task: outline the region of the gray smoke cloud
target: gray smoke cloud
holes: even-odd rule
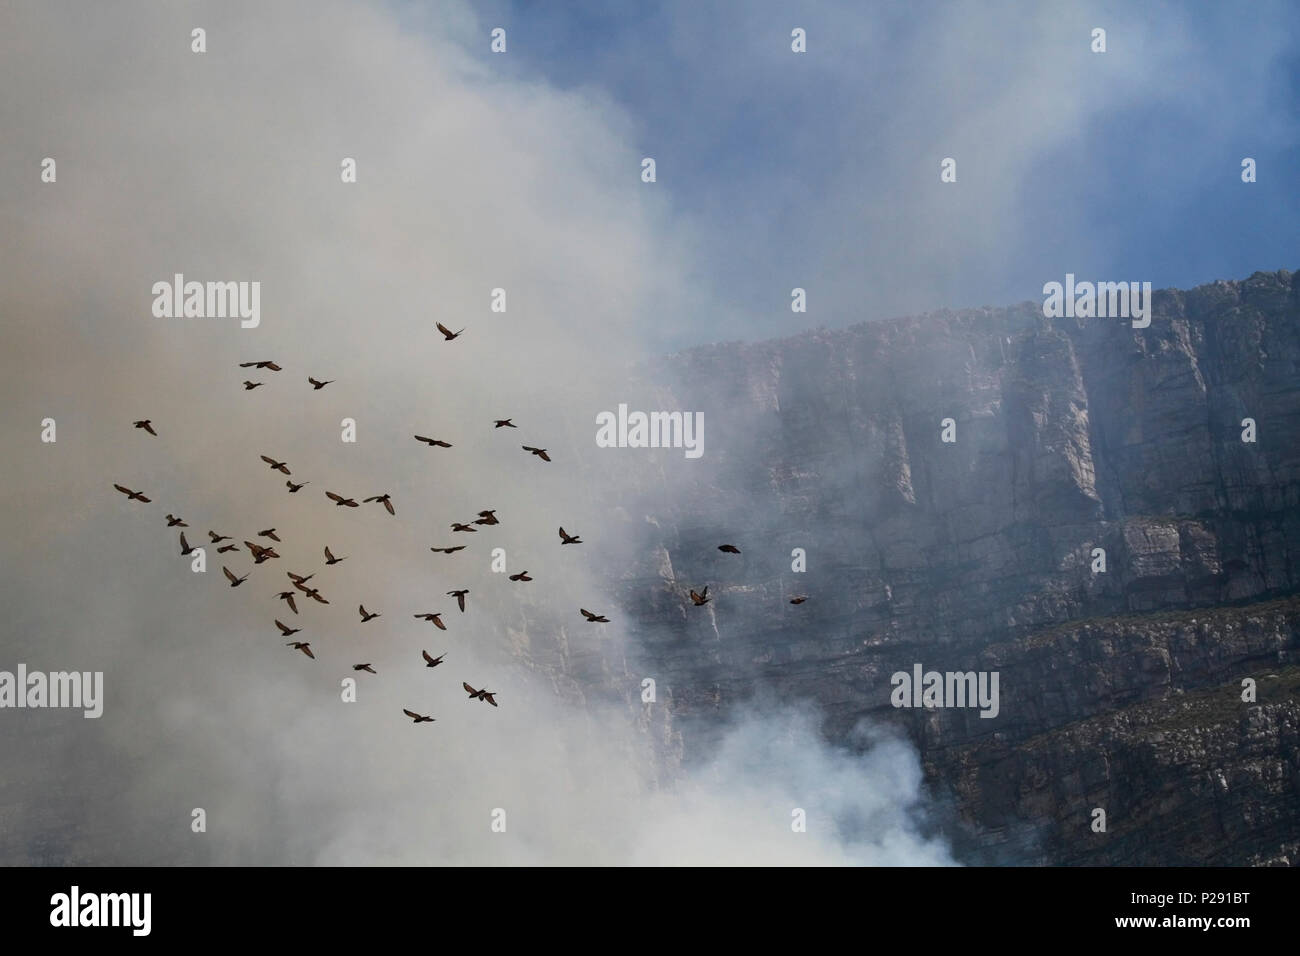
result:
[[[0,711],[1,860],[11,863],[949,863],[945,846],[915,829],[923,795],[916,755],[895,739],[843,750],[821,742],[814,717],[790,710],[728,715],[713,759],[666,787],[628,710],[592,700],[564,672],[562,649],[618,662],[625,637],[603,577],[628,543],[600,539],[606,510],[587,490],[608,468],[593,444],[594,413],[617,395],[618,369],[642,358],[659,309],[691,297],[690,228],[659,193],[640,190],[630,121],[596,94],[496,76],[483,62],[487,28],[466,5],[439,5],[439,22],[414,31],[383,5],[296,2],[269,4],[8,4],[0,37],[0,271],[7,344],[1,388],[7,493],[1,506],[5,668],[104,670],[106,702],[99,721],[71,711]],[[151,286],[180,272],[192,280],[261,281],[261,325],[245,331],[233,318],[154,318]],[[190,544],[205,543],[209,527],[240,541],[275,526],[283,559],[254,567],[247,554],[207,553],[208,573],[195,575],[162,517],[170,511],[187,519]],[[329,608],[302,599],[297,617],[275,598],[288,571],[315,572]],[[333,507],[326,489],[359,498],[391,491],[398,513]],[[286,648],[271,619],[302,626],[318,660]],[[520,585],[488,570],[492,547],[538,580]],[[503,525],[452,535],[448,524],[496,507]],[[306,489],[292,497],[259,455],[285,460]],[[465,699],[460,680],[498,692],[500,709]],[[597,628],[577,617],[579,605],[610,613],[616,623]],[[558,525],[586,534],[589,546],[559,548]],[[411,439],[416,432],[452,441],[454,449],[429,449]],[[251,578],[235,591],[220,577],[223,563]],[[342,158],[358,160],[358,184],[340,183]],[[153,503],[128,502],[111,483],[142,489]],[[358,702],[342,702],[340,680],[358,676]],[[254,359],[279,360],[282,373],[237,368]],[[469,551],[445,557],[427,549],[472,539]],[[489,313],[489,293],[505,287],[509,311]],[[420,649],[449,655],[437,671],[422,667]],[[206,29],[208,52],[190,53],[192,28]],[[521,443],[550,448],[551,465],[522,453]],[[411,725],[401,708],[434,714],[436,724]],[[411,616],[441,610],[446,634]],[[57,421],[57,443],[39,442],[43,418]],[[40,162],[56,159],[57,183],[40,182]],[[358,442],[340,442],[342,419],[357,421]],[[191,833],[191,809],[206,811],[207,833]],[[463,616],[445,591],[471,588]],[[433,322],[469,331],[444,344]],[[807,834],[791,831],[793,809],[807,811]],[[641,674],[625,672],[629,701],[638,699]],[[506,833],[489,830],[494,809],[506,810]],[[323,569],[322,546],[348,559]],[[360,624],[358,603],[384,615]],[[151,418],[157,439],[130,427]],[[306,375],[337,382],[313,392]],[[519,431],[490,428],[512,415]],[[377,677],[350,670],[371,661]]]

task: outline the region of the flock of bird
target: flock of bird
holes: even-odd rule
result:
[[[297,597],[324,605],[331,604],[318,587],[309,585],[317,572],[302,575],[289,571],[285,572],[292,586],[274,595],[298,616]],[[275,527],[260,530],[254,537],[266,539],[267,544],[248,539],[242,540],[255,566],[280,558],[273,545],[283,543]],[[358,500],[326,490],[325,497],[337,507],[357,508],[366,502],[381,505],[389,515],[396,515],[391,493],[383,493]],[[451,522],[451,533],[477,533],[479,528],[501,524],[494,509],[484,509],[468,522]],[[284,476],[289,494],[299,493],[310,481],[294,482],[287,462],[264,455],[259,456],[269,469]],[[233,537],[208,530],[209,541],[220,555],[240,551]],[[470,699],[498,706],[494,692],[461,682]],[[440,611],[424,611],[412,615],[444,631],[448,629]],[[115,483],[113,487],[129,500],[148,504],[153,500],[143,493]],[[223,563],[222,571],[231,588],[239,587],[251,577],[251,570],[239,576]],[[311,641],[287,640],[284,645],[315,661]],[[271,360],[240,363],[240,368],[280,372],[282,367]],[[468,588],[456,588],[445,593],[456,600],[459,613],[465,613]],[[272,618],[281,638],[291,638],[303,630]],[[609,624],[608,616],[579,607],[580,614],[589,623]],[[709,589],[706,585],[702,591],[688,591],[694,607],[710,603]],[[558,530],[561,546],[584,543],[580,535],[567,533],[562,525]],[[336,556],[328,545],[323,547],[324,566],[333,566],[347,559],[348,555]],[[414,439],[433,448],[452,448],[450,442],[415,434]],[[443,663],[446,653],[433,657],[424,649],[420,650],[426,668],[435,668]],[[547,449],[522,444],[521,449],[545,462],[551,462]],[[182,529],[179,533],[180,554],[185,557],[196,552]],[[151,418],[133,421],[134,427],[158,438]],[[436,718],[403,708],[403,713],[415,723],[433,722]],[[430,551],[449,555],[466,549],[466,545],[432,546]],[[382,615],[359,604],[358,611],[362,625]],[[188,523],[170,512],[166,516],[167,527],[188,528]],[[534,579],[527,570],[508,575],[511,582],[529,582]],[[377,674],[370,661],[351,664],[353,671]],[[493,420],[493,429],[518,428],[510,418]],[[436,326],[449,343],[465,331],[452,332],[440,323]],[[739,555],[742,551],[731,543],[717,546],[720,552]],[[335,381],[306,378],[315,391]],[[251,391],[264,383],[244,380],[244,389]],[[792,597],[790,604],[803,604],[805,596]]]

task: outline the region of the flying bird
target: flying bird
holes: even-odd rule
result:
[[[289,646],[300,651],[310,658],[314,660],[315,658],[310,648],[310,642],[286,642],[286,646]]]
[[[311,483],[307,481],[295,484],[291,480],[287,480],[286,485],[290,493],[295,493],[301,490],[306,484]]]
[[[499,524],[499,520],[495,516],[495,510],[485,510],[478,513],[478,517],[473,523],[479,525],[495,525]]]
[[[412,718],[414,723],[429,722],[435,722],[435,717],[421,715],[410,710],[403,708],[403,712],[408,716]]]
[[[227,567],[223,566],[223,571],[226,578],[231,582],[230,587],[237,587],[247,579],[249,575],[247,574],[241,577],[236,577]]]
[[[272,470],[276,470],[286,475],[290,475],[291,473],[287,466],[286,462],[282,461],[277,461],[265,455],[259,456],[263,461],[268,463]]]
[[[327,545],[324,549],[324,553],[327,565],[333,565],[341,562],[346,559],[347,556],[341,557],[335,557]]]
[[[521,581],[525,582],[532,581],[533,579],[526,570],[509,576],[509,580],[514,581]]]
[[[603,615],[598,615],[591,612],[584,608],[580,608],[581,613],[587,621],[598,623],[609,623],[609,619]]]
[[[377,673],[369,663],[364,663],[360,664],[355,664],[351,666],[354,671],[361,671],[363,670],[373,674]]]
[[[359,611],[363,623],[367,622],[382,615],[379,611],[373,613],[367,612],[363,605],[359,605]]]
[[[486,690],[477,690],[464,681],[463,686],[468,693],[471,699],[476,699],[488,702],[494,707],[498,706],[494,698],[494,693]]]
[[[265,369],[273,371],[280,371],[282,368],[272,361],[259,361],[240,363],[239,367],[244,368],[250,368]]]
[[[294,614],[298,613],[296,605],[294,592],[291,590],[277,593],[278,598],[287,602]]]
[[[277,536],[275,527],[257,532],[259,536],[266,537],[281,544],[281,539]]]
[[[319,390],[336,380],[318,381],[309,376],[307,379],[313,386],[315,390]]]
[[[522,449],[540,458],[544,461],[551,462],[546,449],[536,448],[528,446],[521,446]]]
[[[269,559],[281,557],[271,548],[263,547],[251,541],[245,540],[244,543],[254,558],[255,563],[259,564]]]
[[[718,550],[725,553],[737,554],[741,553],[740,549],[733,545],[727,544],[718,546]]]
[[[331,603],[321,595],[317,589],[313,588],[309,588],[301,584],[294,585],[307,596],[315,600],[319,603],[326,604]]]
[[[517,428],[517,426],[513,424],[512,419],[508,419],[501,420],[494,420],[494,427],[497,428],[506,427]]]
[[[395,511],[391,501],[391,497],[389,493],[384,494],[363,499],[365,503],[377,502],[382,504],[390,515],[395,515]]]
[[[458,603],[459,609],[462,613],[465,611],[465,596],[469,593],[468,588],[446,592],[450,596],[455,597]]]
[[[302,628],[291,628],[281,622],[277,619],[273,620],[281,632],[281,636],[290,636],[295,633],[299,632]]]
[[[179,526],[182,527],[188,527],[186,522],[170,513],[166,514],[167,527]]]
[[[258,382],[253,382],[246,380],[243,383],[245,390],[252,390],[262,385],[264,383]]]
[[[326,494],[329,499],[335,502],[337,506],[359,507],[359,504],[354,500],[350,498],[345,498],[327,490]]]
[[[209,529],[208,533],[212,543],[219,543],[224,540],[231,540],[231,536],[219,535]]]
[[[708,592],[708,588],[706,585],[702,592],[698,593],[692,589],[690,592],[690,597],[695,606],[702,606],[709,602]]]
[[[157,437],[157,434],[152,427],[151,420],[140,420],[132,422],[135,428],[146,430],[151,435]]]
[[[415,618],[431,622],[441,630],[447,630],[446,626],[441,619],[441,612],[414,614]]]
[[[128,496],[128,500],[137,500],[146,503],[150,503],[151,499],[145,496],[143,493],[134,491],[118,484],[114,484],[114,487],[120,492]]]
[[[460,336],[466,330],[463,329],[453,333],[447,327],[440,323],[436,323],[438,330],[443,334],[445,341],[451,341]]]
[[[432,446],[448,448],[453,447],[450,443],[441,440],[429,438],[423,436],[415,435],[416,440]]]
[[[578,543],[583,543],[580,536],[567,534],[561,525],[559,529],[559,535],[562,540],[562,545]]]
[[[314,573],[304,576],[298,575],[293,572],[287,571],[287,576],[297,584],[305,583],[314,577]]]
[[[239,550],[237,545],[232,543],[218,548],[217,551],[219,553],[225,553]]]
[[[430,548],[431,552],[449,554],[454,553],[460,550],[464,550],[467,546],[455,546],[443,548],[435,547]]]
[[[452,524],[450,527],[453,532],[470,532],[477,533],[477,528],[467,524],[457,522]]]
[[[798,596],[790,599],[789,603],[793,605],[798,605],[803,603],[807,600],[807,596]]]
[[[445,653],[435,658],[430,656],[427,651],[422,650],[421,653],[426,663],[426,667],[435,667],[442,663],[445,656]]]
[[[189,545],[183,532],[180,532],[181,555],[186,556],[194,552],[195,548]]]

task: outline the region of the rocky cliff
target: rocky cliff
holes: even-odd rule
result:
[[[680,450],[620,451],[627,473],[609,513],[636,547],[614,580],[633,636],[629,648],[604,650],[585,634],[561,635],[561,648],[531,649],[574,693],[619,697],[638,710],[640,675],[656,677],[659,700],[643,716],[667,763],[703,752],[732,706],[755,696],[818,704],[828,738],[842,741],[862,718],[894,725],[920,748],[931,794],[951,812],[946,824],[964,861],[1074,864],[1256,864],[1300,861],[1300,379],[1300,274],[1278,271],[1181,291],[1157,291],[1149,329],[1118,319],[1046,319],[1039,303],[868,323],[771,342],[700,347],[646,371],[628,390],[650,409],[702,411],[707,425],[703,458],[686,461]],[[918,664],[931,671],[998,671],[1001,697],[997,718],[981,718],[977,709],[895,709],[890,676]],[[684,594],[706,583],[714,601],[694,608]],[[1241,700],[1246,677],[1257,681],[1257,701]],[[1094,808],[1106,810],[1106,832],[1093,832]],[[806,572],[791,571],[796,548],[806,551]],[[1243,441],[1244,418],[1254,420],[1255,441]],[[716,551],[723,541],[741,546],[739,556]]]

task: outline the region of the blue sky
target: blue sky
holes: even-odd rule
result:
[[[679,228],[695,245],[694,265],[709,293],[675,329],[673,343],[766,337],[943,307],[999,305],[1041,296],[1041,285],[1070,271],[1093,278],[1142,280],[1179,287],[1297,265],[1300,156],[1300,8],[1293,4],[1113,4],[997,5],[905,3],[546,3],[493,1],[476,5],[470,52],[486,69],[616,104],[630,118],[634,147],[657,160],[659,183],[644,187],[629,169],[629,188],[658,189]],[[508,55],[490,54],[485,32],[495,25],[507,28]],[[789,288],[808,288],[808,315],[789,313]],[[939,161],[947,155],[958,159],[958,183],[939,183]],[[791,54],[789,32],[796,25],[808,30],[808,53]],[[1258,161],[1258,183],[1242,184],[1239,164],[1246,155]],[[1092,27],[1107,28],[1107,53],[1089,50]]]

